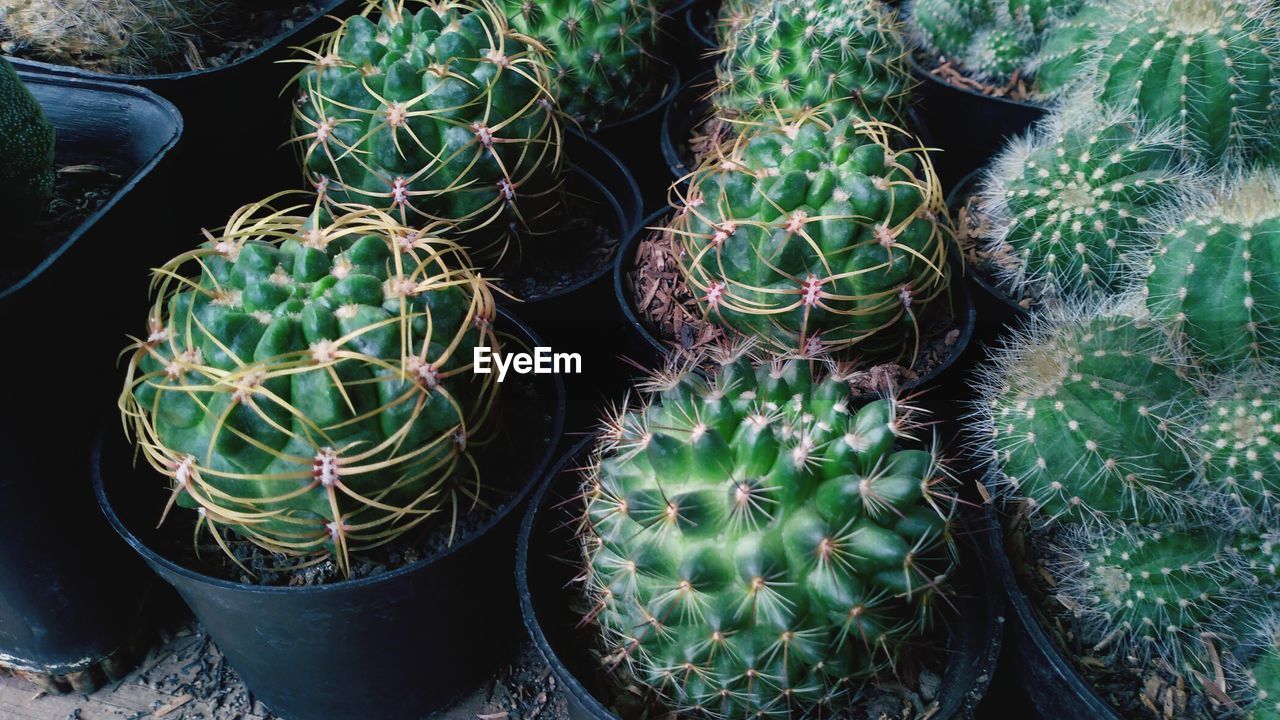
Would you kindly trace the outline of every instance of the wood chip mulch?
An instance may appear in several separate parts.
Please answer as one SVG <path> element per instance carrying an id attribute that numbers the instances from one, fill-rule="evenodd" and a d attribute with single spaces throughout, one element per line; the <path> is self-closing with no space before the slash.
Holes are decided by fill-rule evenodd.
<path id="1" fill-rule="evenodd" d="M 1016 71 L 1007 83 L 1000 85 L 993 85 L 979 81 L 968 75 L 957 65 L 951 61 L 943 59 L 930 70 L 930 74 L 946 83 L 988 96 L 1011 100 L 1011 101 L 1036 104 L 1042 100 L 1028 84 L 1020 69 Z"/>

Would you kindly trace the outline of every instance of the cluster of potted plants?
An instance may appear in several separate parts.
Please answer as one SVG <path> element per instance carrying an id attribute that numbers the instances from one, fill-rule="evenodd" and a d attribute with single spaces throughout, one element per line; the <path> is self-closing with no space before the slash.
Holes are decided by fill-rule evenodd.
<path id="1" fill-rule="evenodd" d="M 0 571 L 52 580 L 0 584 L 0 667 L 59 691 L 86 690 L 127 672 L 147 638 L 149 578 L 175 589 L 257 698 L 282 718 L 419 718 L 445 707 L 511 657 L 524 631 L 555 674 L 573 717 L 975 717 L 1000 655 L 1006 596 L 1017 620 L 1011 656 L 1031 702 L 1044 717 L 1274 718 L 1280 634 L 1280 252 L 1280 14 L 1268 0 L 915 0 L 693 0 L 374 0 L 265 7 L 248 3 L 23 0 L 0 7 L 0 84 L 0 206 L 14 235 L 33 238 L 0 273 L 0 314 L 44 352 L 34 364 L 57 381 L 5 384 L 8 471 L 0 479 Z M 39 312 L 104 275 L 134 278 L 72 342 Z M 581 355 L 581 375 L 484 372 L 544 346 Z M 71 469 L 48 481 L 50 458 L 66 458 Z M 72 406 L 89 418 L 62 431 Z"/>

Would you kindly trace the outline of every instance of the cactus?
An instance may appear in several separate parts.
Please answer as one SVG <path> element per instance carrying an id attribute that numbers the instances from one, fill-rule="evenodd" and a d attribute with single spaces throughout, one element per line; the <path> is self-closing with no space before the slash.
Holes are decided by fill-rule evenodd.
<path id="1" fill-rule="evenodd" d="M 851 408 L 848 386 L 836 377 L 815 378 L 802 360 L 756 366 L 740 357 L 725 363 L 709 381 L 692 372 L 673 372 L 652 382 L 644 407 L 613 417 L 596 449 L 585 490 L 585 578 L 608 657 L 658 693 L 677 714 L 695 713 L 718 718 L 789 716 L 832 705 L 892 664 L 909 646 L 921 643 L 939 592 L 954 563 L 947 526 L 952 510 L 936 455 L 924 450 L 899 450 L 894 445 L 908 429 L 899 405 L 889 399 Z"/>
<path id="2" fill-rule="evenodd" d="M 1124 528 L 1103 525 L 1090 527 L 1076 526 L 1065 533 L 1061 562 L 1050 566 L 1056 594 L 1081 617 L 1081 639 L 1094 645 L 1094 651 L 1109 651 L 1120 657 L 1159 657 L 1173 660 L 1175 668 L 1182 665 L 1182 656 L 1197 653 L 1202 631 L 1211 628 L 1229 629 L 1248 618 L 1246 610 L 1255 606 L 1256 597 L 1238 582 L 1234 565 L 1221 537 L 1208 530 L 1182 527 Z"/>
<path id="3" fill-rule="evenodd" d="M 1280 173 L 1266 168 L 1227 182 L 1215 199 L 1192 210 L 1184 222 L 1162 240 L 1151 261 L 1147 287 L 1149 312 L 1180 331 L 1209 365 L 1221 368 L 1280 361 Z"/>
<path id="4" fill-rule="evenodd" d="M 1099 38 L 1104 38 L 1118 31 L 1117 22 L 1123 22 L 1119 8 L 1132 7 L 1137 0 L 1083 0 L 1075 12 L 1052 23 L 1044 30 L 1038 55 L 1032 61 L 1036 76 L 1038 92 L 1049 96 L 1062 94 L 1081 80 L 1080 75 L 1091 53 L 1096 51 Z"/>
<path id="5" fill-rule="evenodd" d="M 502 12 L 485 0 L 388 0 L 379 13 L 375 2 L 318 41 L 296 82 L 300 95 L 295 110 L 294 135 L 302 150 L 307 175 L 326 199 L 337 204 L 364 205 L 384 209 L 407 225 L 422 227 L 438 221 L 449 221 L 471 252 L 488 258 L 505 250 L 541 204 L 549 204 L 561 181 L 560 156 L 561 131 L 549 92 L 549 73 L 544 50 L 536 41 L 510 29 Z"/>
<path id="6" fill-rule="evenodd" d="M 1254 699 L 1249 709 L 1248 720 L 1280 720 L 1280 631 L 1276 631 L 1270 643 L 1256 659 L 1250 671 L 1250 676 Z"/>
<path id="7" fill-rule="evenodd" d="M 1071 17 L 1084 0 L 1053 2 L 1049 0 L 916 0 L 911 6 L 909 18 L 915 42 L 932 55 L 950 60 L 979 80 L 990 83 L 1008 83 L 1016 73 L 1024 78 L 1032 76 L 1043 33 L 1054 23 Z"/>
<path id="8" fill-rule="evenodd" d="M 22 225 L 38 217 L 48 205 L 54 186 L 54 173 L 55 131 L 46 118 L 39 103 L 23 84 L 13 67 L 0 57 L 0 213 L 8 223 Z"/>
<path id="9" fill-rule="evenodd" d="M 1232 549 L 1238 559 L 1238 563 L 1248 582 L 1260 589 L 1271 602 L 1274 610 L 1280 611 L 1280 531 L 1269 525 L 1279 519 L 1273 517 L 1272 520 L 1246 527 L 1237 533 L 1232 543 Z"/>
<path id="10" fill-rule="evenodd" d="M 1213 491 L 1230 499 L 1233 509 L 1246 510 L 1251 515 L 1272 515 L 1280 512 L 1280 389 L 1267 377 L 1250 374 L 1229 380 L 1213 392 L 1206 402 L 1207 410 L 1196 434 L 1196 444 L 1204 465 L 1204 480 Z"/>
<path id="11" fill-rule="evenodd" d="M 759 3 L 725 40 L 716 69 L 717 87 L 711 98 L 718 116 L 751 115 L 774 107 L 790 110 L 822 108 L 833 122 L 851 116 L 867 120 L 904 122 L 912 83 L 905 39 L 895 14 L 878 0 L 771 0 Z"/>
<path id="12" fill-rule="evenodd" d="M 552 88 L 562 110 L 590 128 L 623 118 L 644 102 L 653 100 L 660 83 L 666 78 L 654 56 L 659 40 L 658 32 L 659 10 L 651 0 L 503 0 L 513 28 L 538 39 L 552 51 Z"/>
<path id="13" fill-rule="evenodd" d="M 916 142 L 897 129 L 875 122 L 843 121 L 832 126 L 812 113 L 793 118 L 742 125 L 741 133 L 717 146 L 691 177 L 689 189 L 675 188 L 679 210 L 670 225 L 683 253 L 680 260 L 685 282 L 711 321 L 745 335 L 761 339 L 778 350 L 810 356 L 857 347 L 869 353 L 898 352 L 918 345 L 922 316 L 948 286 L 947 246 L 951 233 L 938 184 L 926 153 L 909 149 Z"/>
<path id="14" fill-rule="evenodd" d="M 19 47 L 30 49 L 42 60 L 99 71 L 146 75 L 181 68 L 183 56 L 188 50 L 190 37 L 208 29 L 224 12 L 224 3 L 217 0 L 0 0 L 0 36 Z"/>
<path id="15" fill-rule="evenodd" d="M 1187 148 L 1212 161 L 1240 156 L 1249 157 L 1265 154 L 1276 141 L 1280 106 L 1280 19 L 1272 0 L 1122 0 L 1090 13 L 1085 23 L 1095 23 L 1100 29 L 1047 44 L 1039 78 L 1043 91 L 1062 92 L 1057 83 L 1084 79 L 1097 87 L 1100 102 L 1134 112 L 1154 123 L 1169 123 L 1177 128 Z M 1063 47 L 1076 42 L 1075 51 Z M 1074 25 L 1068 33 L 1080 31 Z"/>
<path id="16" fill-rule="evenodd" d="M 273 210 L 265 202 L 240 209 L 219 236 L 157 269 L 152 283 L 158 287 L 147 336 L 135 342 L 120 406 L 149 465 L 173 480 L 170 504 L 198 510 L 198 523 L 230 554 L 223 530 L 230 530 L 271 551 L 309 558 L 329 554 L 345 572 L 350 555 L 389 542 L 413 528 L 448 517 L 481 492 L 471 452 L 485 437 L 498 395 L 490 376 L 471 373 L 472 348 L 496 345 L 493 298 L 459 246 L 423 231 L 411 231 L 379 211 L 367 209 L 325 222 L 323 211 Z"/>
<path id="17" fill-rule="evenodd" d="M 1099 521 L 1128 521 L 1145 525 L 1198 513 L 1198 502 L 1187 490 L 1197 474 L 1189 435 L 1198 409 L 1197 387 L 1184 370 L 1185 362 L 1162 330 L 1124 315 L 1123 308 L 1095 314 L 1057 312 L 1037 319 L 1027 332 L 996 353 L 993 364 L 983 369 L 985 390 L 979 417 L 994 466 L 994 481 L 1028 500 L 1046 522 L 1061 519 L 1089 524 Z"/>
<path id="18" fill-rule="evenodd" d="M 1000 285 L 1017 297 L 1029 292 L 1041 298 L 1074 301 L 1104 299 L 1126 289 L 1170 216 L 1199 193 L 1195 173 L 1182 162 L 1175 134 L 1165 129 L 1148 130 L 1120 113 L 1086 103 L 1065 106 L 1025 136 L 1011 141 L 987 171 L 981 189 L 981 211 L 991 218 L 992 230 L 986 241 L 991 256 L 1005 259 L 992 265 Z"/>

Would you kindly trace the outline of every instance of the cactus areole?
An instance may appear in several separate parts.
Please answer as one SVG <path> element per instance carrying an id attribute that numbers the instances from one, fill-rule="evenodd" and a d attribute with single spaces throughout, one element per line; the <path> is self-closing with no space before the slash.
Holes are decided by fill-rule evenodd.
<path id="1" fill-rule="evenodd" d="M 661 376 L 652 383 L 643 407 L 615 416 L 597 447 L 585 488 L 586 580 L 609 663 L 659 694 L 673 711 L 722 718 L 803 716 L 814 709 L 840 715 L 838 703 L 881 672 L 888 673 L 909 646 L 922 644 L 940 591 L 954 564 L 948 529 L 952 508 L 936 456 L 924 450 L 898 450 L 896 444 L 908 430 L 895 402 L 886 399 L 852 408 L 848 385 L 834 378 L 816 379 L 802 360 L 756 367 L 741 358 L 727 362 L 710 381 L 688 372 Z"/>
<path id="2" fill-rule="evenodd" d="M 562 178 L 560 156 L 561 130 L 551 92 L 546 49 L 535 40 L 512 30 L 500 9 L 484 0 L 388 0 L 379 11 L 374 2 L 307 50 L 306 68 L 296 77 L 298 96 L 294 114 L 294 137 L 302 152 L 306 175 L 323 197 L 334 204 L 377 207 L 413 227 L 447 221 L 471 253 L 487 257 L 500 254 L 556 195 Z"/>
<path id="3" fill-rule="evenodd" d="M 154 275 L 156 294 L 148 334 L 132 344 L 127 383 L 120 401 L 125 420 L 149 464 L 172 480 L 172 504 L 197 510 L 197 529 L 206 528 L 225 551 L 227 529 L 271 551 L 308 559 L 328 555 L 344 570 L 351 554 L 386 543 L 423 523 L 444 521 L 476 501 L 482 487 L 471 453 L 486 440 L 498 390 L 490 377 L 470 372 L 474 347 L 496 347 L 493 298 L 459 246 L 421 231 L 408 230 L 381 212 L 367 209 L 325 223 L 322 213 L 275 212 L 256 204 L 238 212 L 218 238 L 171 261 Z"/>

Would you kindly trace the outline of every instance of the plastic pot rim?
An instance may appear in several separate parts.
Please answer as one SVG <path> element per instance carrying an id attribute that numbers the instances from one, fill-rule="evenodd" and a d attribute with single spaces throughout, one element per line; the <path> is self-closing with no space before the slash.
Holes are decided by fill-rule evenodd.
<path id="1" fill-rule="evenodd" d="M 201 78 L 238 68 L 277 49 L 288 39 L 307 29 L 327 17 L 331 17 L 348 0 L 315 0 L 318 6 L 312 14 L 288 29 L 277 33 L 260 47 L 230 63 L 219 67 L 151 74 L 116 73 L 88 70 L 75 65 L 55 63 L 26 58 L 6 56 L 18 69 L 25 67 L 42 73 L 121 84 L 175 83 L 186 80 Z"/>
<path id="2" fill-rule="evenodd" d="M 932 383 L 956 364 L 972 342 L 977 324 L 976 309 L 972 293 L 967 284 L 962 281 L 966 270 L 954 246 L 950 249 L 948 261 L 953 267 L 950 289 L 953 298 L 959 301 L 956 321 L 960 334 L 944 361 L 900 388 L 905 393 Z M 649 329 L 640 318 L 625 282 L 630 257 L 645 233 L 649 232 L 655 222 L 671 212 L 672 208 L 664 208 L 648 216 L 635 233 L 620 246 L 614 265 L 614 287 L 616 299 L 627 322 L 661 358 L 670 357 L 671 351 Z M 866 393 L 855 398 L 861 400 L 873 397 L 875 393 Z"/>
<path id="3" fill-rule="evenodd" d="M 971 267 L 968 275 L 978 287 L 1008 309 L 1015 317 L 1024 322 L 1031 317 L 1032 313 L 986 279 L 976 269 Z M 986 168 L 978 168 L 967 175 L 958 182 L 947 197 L 945 202 L 949 213 L 954 217 L 959 203 L 973 195 L 973 190 L 982 176 L 986 173 Z"/>
<path id="4" fill-rule="evenodd" d="M 112 94 L 129 95 L 148 103 L 166 115 L 173 122 L 173 131 L 152 158 L 136 170 L 130 178 L 114 192 L 106 202 L 82 221 L 69 235 L 23 278 L 12 285 L 0 291 L 0 303 L 6 301 L 36 280 L 58 261 L 95 225 L 164 160 L 181 139 L 184 129 L 184 119 L 173 104 L 146 88 L 85 78 L 62 75 L 53 75 L 36 72 L 15 65 L 24 84 L 42 84 Z"/>
<path id="5" fill-rule="evenodd" d="M 700 50 L 707 51 L 718 49 L 717 39 L 707 36 L 703 28 L 699 27 L 697 22 L 698 10 L 704 3 L 697 0 L 692 0 L 684 5 L 680 11 L 687 31 L 697 43 Z"/>
<path id="6" fill-rule="evenodd" d="M 1047 111 L 1047 106 L 1043 104 L 1006 98 L 980 93 L 970 89 L 944 81 L 933 74 L 928 68 L 921 64 L 915 52 L 910 52 L 908 58 L 912 73 L 917 79 L 922 82 L 935 84 L 946 89 L 965 94 L 998 105 L 1041 112 Z"/>
<path id="7" fill-rule="evenodd" d="M 262 596 L 288 595 L 293 596 L 334 594 L 359 591 L 374 585 L 401 578 L 462 551 L 482 538 L 513 513 L 535 490 L 541 478 L 555 459 L 563 435 L 566 407 L 565 387 L 561 377 L 553 374 L 550 379 L 553 390 L 554 409 L 550 442 L 517 491 L 505 505 L 465 539 L 416 562 L 375 575 L 320 585 L 296 586 L 264 586 L 221 579 L 195 571 L 155 551 L 132 532 L 119 517 L 106 494 L 102 453 L 107 428 L 103 427 L 97 432 L 91 452 L 91 474 L 94 491 L 99 507 L 116 533 L 147 562 L 200 584 Z M 536 345 L 542 341 L 534 331 L 505 309 L 499 308 L 497 314 L 526 340 Z"/>

